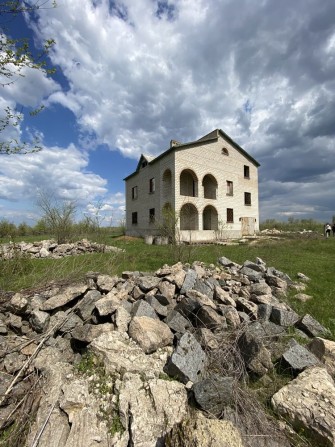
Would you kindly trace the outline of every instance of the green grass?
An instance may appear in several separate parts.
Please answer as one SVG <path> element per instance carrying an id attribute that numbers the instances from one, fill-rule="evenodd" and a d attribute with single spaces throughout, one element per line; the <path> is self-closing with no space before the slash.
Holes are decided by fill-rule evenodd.
<path id="1" fill-rule="evenodd" d="M 180 259 L 184 262 L 202 261 L 207 264 L 216 263 L 219 256 L 225 256 L 240 264 L 247 260 L 253 261 L 258 257 L 262 258 L 268 266 L 272 266 L 288 274 L 293 280 L 297 280 L 297 273 L 301 272 L 311 278 L 305 293 L 312 295 L 313 299 L 305 303 L 298 302 L 292 298 L 288 298 L 289 303 L 300 314 L 309 313 L 329 329 L 335 337 L 335 314 L 334 310 L 335 290 L 334 266 L 335 262 L 335 238 L 304 239 L 300 238 L 294 239 L 266 240 L 255 245 L 240 245 L 224 246 L 214 245 L 173 247 L 167 246 L 146 245 L 142 239 L 118 239 L 113 234 L 104 236 L 104 242 L 121 248 L 125 251 L 119 254 L 107 253 L 88 254 L 58 259 L 15 259 L 11 261 L 0 261 L 0 289 L 7 291 L 17 291 L 24 289 L 37 288 L 52 281 L 73 281 L 83 278 L 86 272 L 93 271 L 113 275 L 120 275 L 124 270 L 153 272 L 165 264 L 173 264 Z"/>

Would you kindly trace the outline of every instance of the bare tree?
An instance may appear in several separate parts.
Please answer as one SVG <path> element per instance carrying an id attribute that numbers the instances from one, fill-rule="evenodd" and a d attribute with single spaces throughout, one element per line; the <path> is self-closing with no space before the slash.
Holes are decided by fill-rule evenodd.
<path id="1" fill-rule="evenodd" d="M 42 210 L 43 214 L 42 219 L 45 221 L 46 225 L 59 244 L 70 240 L 73 232 L 74 220 L 77 207 L 75 201 L 56 199 L 52 193 L 40 192 L 37 201 L 37 206 Z"/>

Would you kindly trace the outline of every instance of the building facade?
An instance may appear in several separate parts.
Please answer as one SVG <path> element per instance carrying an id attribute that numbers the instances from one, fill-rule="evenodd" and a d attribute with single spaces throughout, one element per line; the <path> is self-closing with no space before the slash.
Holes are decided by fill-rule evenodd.
<path id="1" fill-rule="evenodd" d="M 197 140 L 186 144 L 172 140 L 169 149 L 155 158 L 141 155 L 136 171 L 124 179 L 126 184 L 126 234 L 132 236 L 163 235 L 173 226 L 176 236 L 183 242 L 209 241 L 253 235 L 259 231 L 258 172 L 259 163 L 219 128 Z"/>

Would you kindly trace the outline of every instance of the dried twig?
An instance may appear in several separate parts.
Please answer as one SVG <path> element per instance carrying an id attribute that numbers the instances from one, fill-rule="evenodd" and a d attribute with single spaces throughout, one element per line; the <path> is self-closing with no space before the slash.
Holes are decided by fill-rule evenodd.
<path id="1" fill-rule="evenodd" d="M 37 447 L 38 445 L 39 440 L 42 435 L 47 424 L 49 420 L 53 410 L 55 407 L 58 401 L 56 400 L 52 406 L 39 432 L 34 440 L 34 441 L 31 447 Z"/>

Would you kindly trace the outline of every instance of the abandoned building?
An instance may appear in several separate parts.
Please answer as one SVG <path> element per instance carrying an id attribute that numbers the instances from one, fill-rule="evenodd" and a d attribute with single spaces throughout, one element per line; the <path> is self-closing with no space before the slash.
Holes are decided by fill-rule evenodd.
<path id="1" fill-rule="evenodd" d="M 259 231 L 258 178 L 259 163 L 220 129 L 217 129 L 195 141 L 183 143 L 172 140 L 169 149 L 156 157 L 141 155 L 135 172 L 125 178 L 126 188 L 126 234 L 132 236 L 170 236 L 173 232 L 180 241 L 194 242 L 209 241 L 252 235 Z"/>

